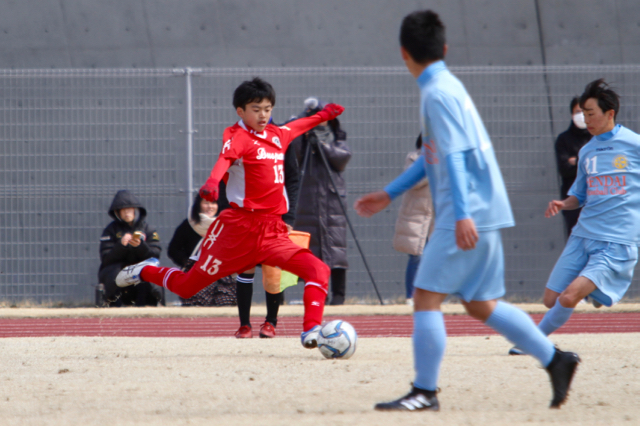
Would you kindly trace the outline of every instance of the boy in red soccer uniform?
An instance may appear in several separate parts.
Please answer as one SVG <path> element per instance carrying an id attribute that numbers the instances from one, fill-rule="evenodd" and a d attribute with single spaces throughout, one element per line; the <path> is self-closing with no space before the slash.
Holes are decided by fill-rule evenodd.
<path id="1" fill-rule="evenodd" d="M 272 109 L 275 104 L 275 91 L 270 84 L 258 78 L 241 83 L 234 93 L 233 104 L 241 120 L 224 131 L 222 150 L 209 178 L 200 190 L 202 198 L 212 201 L 217 200 L 219 181 L 224 178 L 227 188 L 227 197 L 232 208 L 226 210 L 213 222 L 204 238 L 199 259 L 189 272 L 184 273 L 175 268 L 157 267 L 144 262 L 125 268 L 116 279 L 117 286 L 125 287 L 144 281 L 162 286 L 184 298 L 190 297 L 219 278 L 263 264 L 278 267 L 302 278 L 305 282 L 303 301 L 305 308 L 301 341 L 306 348 L 316 348 L 328 286 L 329 268 L 309 251 L 298 246 L 289 239 L 287 227 L 280 217 L 289 210 L 284 181 L 284 154 L 291 141 L 321 123 L 336 118 L 345 108 L 335 104 L 329 104 L 320 112 L 312 116 L 293 121 L 279 127 L 270 123 Z"/>

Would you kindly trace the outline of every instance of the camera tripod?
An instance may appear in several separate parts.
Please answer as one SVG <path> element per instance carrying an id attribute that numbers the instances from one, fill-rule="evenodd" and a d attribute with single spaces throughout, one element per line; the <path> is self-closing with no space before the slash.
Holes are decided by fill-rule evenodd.
<path id="1" fill-rule="evenodd" d="M 345 204 L 340 195 L 329 164 L 323 149 L 318 145 L 322 144 L 319 140 L 316 144 L 320 157 L 324 166 L 328 173 L 329 178 L 337 196 L 351 233 L 359 252 L 366 270 L 369 276 L 373 286 L 381 305 L 385 305 L 381 297 L 365 256 L 359 242 L 352 224 L 349 218 Z M 312 147 L 312 143 L 307 139 L 307 143 L 300 175 L 300 182 L 299 193 L 301 191 L 305 175 L 310 159 L 310 154 Z"/>

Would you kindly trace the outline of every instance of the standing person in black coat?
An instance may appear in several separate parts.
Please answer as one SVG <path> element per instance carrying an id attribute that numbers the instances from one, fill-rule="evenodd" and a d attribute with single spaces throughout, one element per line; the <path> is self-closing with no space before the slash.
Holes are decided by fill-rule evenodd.
<path id="1" fill-rule="evenodd" d="M 346 143 L 346 133 L 341 128 L 338 119 L 323 123 L 293 141 L 300 169 L 304 166 L 305 152 L 310 149 L 308 163 L 301 185 L 297 207 L 294 229 L 311 233 L 310 250 L 331 268 L 331 305 L 343 305 L 346 293 L 346 271 L 348 267 L 347 254 L 347 223 L 345 215 L 340 204 L 340 199 L 346 202 L 346 184 L 342 175 L 351 157 L 351 152 Z M 301 116 L 310 116 L 321 110 L 323 106 L 318 99 L 313 97 L 305 100 L 305 109 Z M 327 170 L 319 153 L 320 148 L 324 153 L 331 170 Z M 331 182 L 329 172 L 332 175 L 338 190 L 337 194 Z"/>
<path id="2" fill-rule="evenodd" d="M 115 282 L 116 275 L 125 267 L 154 257 L 158 264 L 161 251 L 159 236 L 155 229 L 146 223 L 147 211 L 138 199 L 130 191 L 120 189 L 114 197 L 108 213 L 114 220 L 105 228 L 100 239 L 100 251 L 101 263 L 98 274 L 99 282 L 104 285 L 104 296 L 111 306 L 133 305 L 138 306 L 155 306 L 162 297 L 157 287 L 143 282 L 138 285 L 125 288 L 118 287 Z"/>
<path id="3" fill-rule="evenodd" d="M 579 98 L 575 97 L 571 100 L 570 107 L 572 117 L 572 121 L 568 129 L 559 135 L 555 143 L 555 148 L 558 171 L 560 175 L 561 181 L 560 191 L 561 199 L 567 198 L 567 194 L 573 183 L 577 174 L 578 155 L 579 151 L 592 137 L 586 128 L 584 116 L 579 104 Z M 565 230 L 568 237 L 571 233 L 572 228 L 577 222 L 581 209 L 563 210 L 562 212 L 565 224 Z"/>

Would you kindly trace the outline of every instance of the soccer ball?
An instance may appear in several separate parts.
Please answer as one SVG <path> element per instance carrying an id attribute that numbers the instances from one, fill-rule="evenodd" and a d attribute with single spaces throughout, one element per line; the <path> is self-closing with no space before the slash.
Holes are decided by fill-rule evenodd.
<path id="1" fill-rule="evenodd" d="M 357 342 L 358 337 L 356 332 L 352 325 L 345 321 L 341 320 L 334 320 L 322 326 L 317 339 L 319 349 L 325 358 L 332 359 L 346 359 L 351 357 L 355 353 Z"/>

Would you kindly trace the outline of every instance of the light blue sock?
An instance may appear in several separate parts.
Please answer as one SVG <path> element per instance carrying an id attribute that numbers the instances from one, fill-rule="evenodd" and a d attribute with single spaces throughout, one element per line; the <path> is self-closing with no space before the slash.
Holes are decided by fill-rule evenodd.
<path id="1" fill-rule="evenodd" d="M 541 331 L 546 335 L 548 335 L 552 333 L 566 323 L 571 316 L 574 310 L 573 308 L 569 308 L 563 307 L 560 303 L 558 297 L 555 304 L 545 315 L 541 321 L 538 326 Z"/>
<path id="2" fill-rule="evenodd" d="M 498 301 L 497 306 L 487 320 L 486 324 L 501 334 L 513 343 L 524 352 L 533 356 L 539 360 L 542 365 L 546 367 L 551 361 L 555 353 L 555 348 L 553 344 L 540 330 L 526 313 L 519 309 L 503 301 Z"/>
<path id="3" fill-rule="evenodd" d="M 416 373 L 414 382 L 414 386 L 421 389 L 433 391 L 437 390 L 437 385 L 441 362 L 445 352 L 446 342 L 446 331 L 442 311 L 419 311 L 414 313 L 414 326 L 413 337 L 414 359 L 414 366 Z"/>

